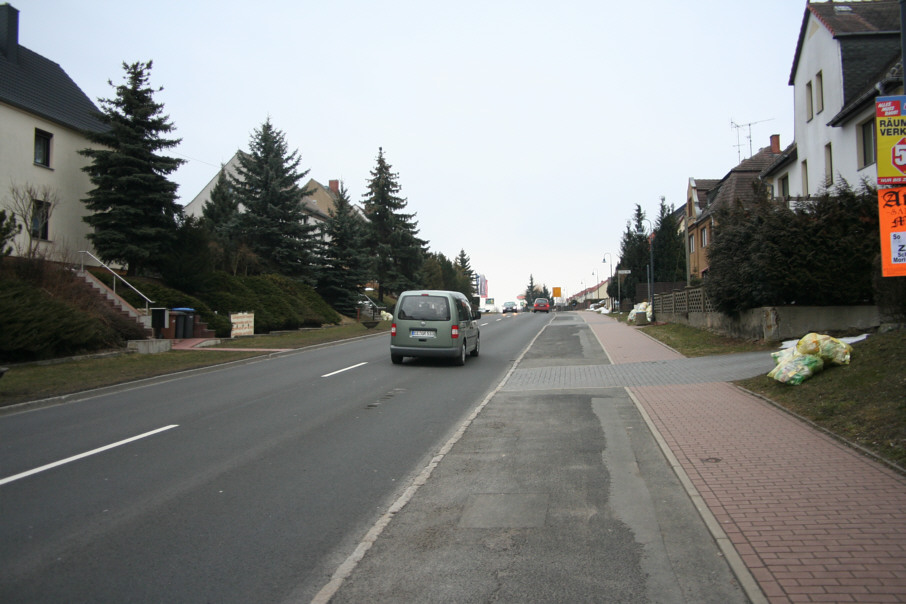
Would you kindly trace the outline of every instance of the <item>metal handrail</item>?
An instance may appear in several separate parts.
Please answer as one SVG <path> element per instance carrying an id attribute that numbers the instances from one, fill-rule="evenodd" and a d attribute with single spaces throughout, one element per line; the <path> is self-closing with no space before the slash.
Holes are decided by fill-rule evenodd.
<path id="1" fill-rule="evenodd" d="M 79 251 L 80 257 L 80 273 L 85 271 L 84 255 L 87 255 L 96 261 L 101 266 L 110 272 L 115 277 L 113 281 L 113 292 L 116 293 L 116 279 L 120 280 L 145 300 L 145 309 L 146 315 L 149 311 L 149 305 L 154 302 L 150 299 L 132 285 L 120 275 L 91 253 L 88 251 Z"/>

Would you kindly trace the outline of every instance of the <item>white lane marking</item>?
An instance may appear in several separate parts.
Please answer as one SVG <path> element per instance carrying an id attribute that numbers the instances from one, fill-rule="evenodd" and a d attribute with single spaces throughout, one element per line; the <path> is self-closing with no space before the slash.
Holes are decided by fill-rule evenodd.
<path id="1" fill-rule="evenodd" d="M 323 378 L 330 377 L 337 374 L 359 367 L 367 364 L 367 362 L 363 362 L 358 364 L 326 374 L 320 376 Z"/>
<path id="2" fill-rule="evenodd" d="M 0 485 L 12 482 L 19 479 L 51 469 L 98 453 L 136 441 L 173 428 L 178 427 L 178 425 L 170 425 L 142 434 L 86 452 L 64 459 L 18 474 L 10 476 L 6 478 L 0 479 Z"/>

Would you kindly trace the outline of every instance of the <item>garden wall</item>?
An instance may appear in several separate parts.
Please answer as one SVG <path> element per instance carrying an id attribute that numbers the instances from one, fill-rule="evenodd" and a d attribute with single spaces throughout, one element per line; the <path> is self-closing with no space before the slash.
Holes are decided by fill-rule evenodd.
<path id="1" fill-rule="evenodd" d="M 684 324 L 744 339 L 754 339 L 770 341 L 797 339 L 809 332 L 832 333 L 866 331 L 879 327 L 881 320 L 878 307 L 873 305 L 824 307 L 806 306 L 787 306 L 765 307 L 742 312 L 737 319 L 714 310 L 702 288 L 696 288 L 654 296 L 654 320 Z"/>

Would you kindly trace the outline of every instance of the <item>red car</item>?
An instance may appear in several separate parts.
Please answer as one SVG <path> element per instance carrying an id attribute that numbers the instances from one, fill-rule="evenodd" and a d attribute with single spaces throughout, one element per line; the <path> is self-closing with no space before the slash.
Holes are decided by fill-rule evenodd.
<path id="1" fill-rule="evenodd" d="M 533 309 L 533 313 L 538 312 L 543 312 L 550 313 L 550 304 L 548 299 L 544 298 L 539 298 L 534 301 Z"/>

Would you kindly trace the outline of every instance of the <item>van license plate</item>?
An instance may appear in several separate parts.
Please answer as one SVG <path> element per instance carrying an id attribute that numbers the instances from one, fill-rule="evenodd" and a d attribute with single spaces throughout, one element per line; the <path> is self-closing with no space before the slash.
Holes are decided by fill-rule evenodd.
<path id="1" fill-rule="evenodd" d="M 431 338 L 435 337 L 435 332 L 430 330 L 414 330 L 414 329 L 410 331 L 410 337 L 427 337 Z"/>

